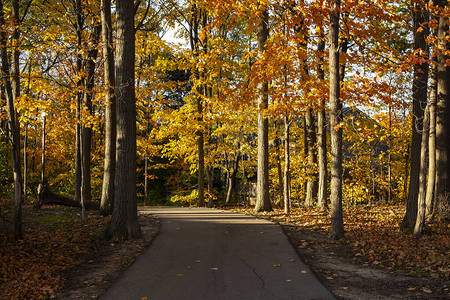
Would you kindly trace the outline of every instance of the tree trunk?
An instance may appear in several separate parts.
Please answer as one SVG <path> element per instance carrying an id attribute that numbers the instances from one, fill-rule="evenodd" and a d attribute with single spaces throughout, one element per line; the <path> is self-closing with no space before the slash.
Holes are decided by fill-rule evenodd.
<path id="1" fill-rule="evenodd" d="M 426 205 L 426 218 L 431 219 L 434 214 L 435 191 L 436 171 L 436 111 L 437 89 L 437 81 L 436 66 L 433 64 L 430 83 L 431 89 L 430 93 L 429 114 L 429 146 L 429 150 L 428 175 L 425 205 Z"/>
<path id="2" fill-rule="evenodd" d="M 82 177 L 81 186 L 81 196 L 82 210 L 83 208 L 83 203 L 91 200 L 91 161 L 92 129 L 92 125 L 83 121 L 81 133 L 81 173 Z M 88 49 L 88 53 L 85 65 L 84 73 L 86 74 L 86 80 L 83 101 L 84 109 L 91 115 L 93 112 L 92 101 L 94 90 L 95 61 L 98 54 L 97 44 L 98 45 L 100 30 L 100 24 L 93 24 L 93 33 L 91 43 L 92 46 Z M 84 220 L 84 215 L 82 211 L 82 217 Z"/>
<path id="3" fill-rule="evenodd" d="M 226 202 L 227 204 L 230 203 L 233 189 L 234 189 L 234 185 L 236 180 L 236 175 L 238 170 L 240 157 L 241 156 L 239 152 L 238 151 L 235 155 L 234 163 L 233 164 L 233 168 L 231 172 L 228 177 L 228 186 L 226 198 Z"/>
<path id="4" fill-rule="evenodd" d="M 213 191 L 214 173 L 214 168 L 212 165 L 208 165 L 206 169 L 207 182 L 208 188 L 208 200 L 207 207 L 210 208 L 214 207 L 214 198 Z"/>
<path id="5" fill-rule="evenodd" d="M 23 194 L 22 203 L 26 203 L 27 199 L 27 176 L 28 168 L 27 161 L 28 163 L 27 151 L 28 145 L 27 141 L 28 137 L 28 123 L 25 124 L 24 138 L 24 142 L 23 147 L 24 151 L 23 156 L 24 161 L 23 164 Z"/>
<path id="6" fill-rule="evenodd" d="M 290 212 L 290 201 L 291 203 L 290 194 L 290 188 L 291 190 L 290 183 L 290 133 L 289 131 L 290 127 L 290 123 L 289 119 L 286 115 L 284 118 L 284 143 L 285 141 L 284 152 L 285 165 L 284 172 L 284 187 L 283 185 L 284 191 L 284 212 L 287 214 L 291 213 Z"/>
<path id="7" fill-rule="evenodd" d="M 319 171 L 318 178 L 319 176 L 318 193 L 318 206 L 323 209 L 327 207 L 327 172 L 328 174 L 327 165 L 327 156 L 326 133 L 326 129 L 325 98 L 320 99 L 320 109 L 317 113 L 318 142 L 318 165 Z M 323 29 L 320 25 L 320 33 L 318 47 L 319 57 L 318 72 L 318 76 L 321 81 L 325 81 L 324 62 L 324 57 L 325 43 Z"/>
<path id="8" fill-rule="evenodd" d="M 116 153 L 116 101 L 114 93 L 115 85 L 114 64 L 114 53 L 112 35 L 111 10 L 111 0 L 102 0 L 101 5 L 102 35 L 103 44 L 104 68 L 105 100 L 106 107 L 105 112 L 105 149 L 104 170 L 102 192 L 100 211 L 102 215 L 107 215 L 112 214 L 114 202 L 114 189 Z"/>
<path id="9" fill-rule="evenodd" d="M 7 33 L 5 29 L 4 9 L 2 0 L 0 0 L 0 37 L 1 57 L 2 63 L 1 67 L 6 99 L 7 105 L 7 111 L 9 128 L 9 138 L 11 143 L 13 164 L 14 184 L 14 234 L 16 239 L 23 239 L 22 216 L 22 183 L 20 157 L 20 131 L 17 113 L 15 107 L 15 98 L 11 84 L 10 67 L 8 58 L 7 43 Z"/>
<path id="10" fill-rule="evenodd" d="M 425 200 L 426 196 L 426 184 L 427 162 L 428 134 L 429 128 L 429 106 L 426 107 L 423 123 L 421 146 L 420 168 L 419 177 L 419 183 L 418 204 L 418 208 L 414 230 L 412 235 L 416 238 L 418 238 L 422 235 L 425 222 L 426 204 Z"/>
<path id="11" fill-rule="evenodd" d="M 46 183 L 45 180 L 45 166 L 46 166 L 45 162 L 46 140 L 46 116 L 44 113 L 42 123 L 42 135 L 41 154 L 41 173 L 40 184 L 43 185 Z"/>
<path id="12" fill-rule="evenodd" d="M 257 198 L 254 210 L 255 212 L 268 211 L 272 211 L 272 207 L 270 202 L 269 189 L 269 171 L 268 164 L 269 166 L 268 135 L 268 118 L 264 116 L 264 111 L 268 106 L 268 85 L 267 81 L 265 81 L 258 83 L 257 89 L 258 121 L 258 150 L 257 183 Z M 268 28 L 268 16 L 267 9 L 265 6 L 261 12 L 260 21 L 258 25 L 258 49 L 260 59 L 263 55 L 265 50 L 265 42 L 267 41 L 269 33 Z"/>
<path id="13" fill-rule="evenodd" d="M 340 123 L 342 122 L 342 116 L 340 98 L 339 39 L 340 0 L 333 0 L 331 10 L 331 19 L 329 35 L 330 46 L 329 53 L 330 87 L 329 97 L 330 105 L 330 121 L 331 143 L 331 229 L 329 236 L 330 239 L 337 240 L 344 236 L 344 232 L 342 208 L 342 128 Z"/>
<path id="14" fill-rule="evenodd" d="M 40 199 L 39 204 L 34 207 L 39 208 L 43 205 L 58 205 L 74 207 L 81 207 L 81 204 L 79 200 L 74 199 L 61 195 L 54 193 L 50 191 L 47 185 L 39 184 L 38 189 L 38 198 Z M 98 210 L 100 205 L 96 202 L 87 202 L 83 204 L 87 210 Z"/>
<path id="15" fill-rule="evenodd" d="M 279 152 L 280 140 L 278 137 L 274 140 L 276 150 L 275 155 L 276 163 L 277 167 L 278 179 L 278 184 L 279 200 L 280 206 L 283 206 L 284 197 L 283 193 L 284 189 L 283 184 L 283 175 L 280 156 Z"/>
<path id="16" fill-rule="evenodd" d="M 315 171 L 317 163 L 316 142 L 316 138 L 315 119 L 311 108 L 308 108 L 306 112 L 306 129 L 308 156 L 308 176 L 306 197 L 305 206 L 313 206 L 314 202 L 317 197 L 318 189 L 317 172 Z"/>
<path id="17" fill-rule="evenodd" d="M 412 129 L 410 164 L 410 179 L 408 195 L 406 206 L 406 212 L 400 228 L 404 229 L 407 228 L 413 231 L 417 215 L 417 203 L 419 187 L 420 158 L 421 146 L 421 134 L 419 133 L 422 129 L 421 123 L 424 113 L 424 108 L 427 102 L 428 63 L 424 62 L 421 64 L 416 64 L 414 67 L 413 92 Z M 428 48 L 426 41 L 428 34 L 428 26 L 423 24 L 428 21 L 428 13 L 425 8 L 423 3 L 416 3 L 414 11 L 414 51 L 423 51 L 423 53 L 419 53 L 424 59 L 428 58 L 427 52 Z M 421 26 L 425 26 L 422 31 L 418 30 Z"/>
<path id="18" fill-rule="evenodd" d="M 450 128 L 450 109 L 449 105 L 450 97 L 449 89 L 450 79 L 450 67 L 447 62 L 450 58 L 449 52 L 450 48 L 450 42 L 444 38 L 448 29 L 448 17 L 440 16 L 438 26 L 438 42 L 437 87 L 436 123 L 436 194 L 435 199 L 439 205 L 450 203 L 450 179 L 449 172 L 450 164 L 449 160 L 450 138 L 449 134 Z M 448 3 L 444 0 L 438 0 L 438 6 L 448 9 Z"/>
<path id="19" fill-rule="evenodd" d="M 81 56 L 82 48 L 82 39 L 83 21 L 82 0 L 76 0 L 75 4 L 76 18 L 76 34 L 77 38 L 76 57 L 76 73 L 78 77 L 77 83 L 76 102 L 76 138 L 75 145 L 76 143 L 75 164 L 75 171 L 74 196 L 76 200 L 81 200 L 81 183 L 82 179 L 81 160 L 81 120 L 82 90 L 82 86 L 84 82 L 82 74 L 82 54 Z"/>
<path id="20" fill-rule="evenodd" d="M 117 28 L 116 49 L 116 95 L 117 123 L 116 154 L 115 201 L 113 214 L 104 235 L 105 238 L 137 237 L 141 237 L 141 231 L 138 223 L 137 212 L 136 171 L 136 115 L 135 92 L 134 88 L 135 78 L 134 65 L 135 53 L 134 5 L 133 1 L 121 0 L 116 1 Z"/>

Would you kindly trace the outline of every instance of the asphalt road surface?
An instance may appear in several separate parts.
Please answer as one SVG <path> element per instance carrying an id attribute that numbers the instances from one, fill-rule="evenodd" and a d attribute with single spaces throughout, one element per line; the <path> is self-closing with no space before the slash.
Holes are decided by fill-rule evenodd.
<path id="1" fill-rule="evenodd" d="M 225 299 L 236 300 L 253 299 L 257 300 L 274 299 L 336 299 L 333 295 L 321 284 L 301 260 L 293 247 L 288 241 L 280 226 L 267 221 L 240 214 L 215 209 L 197 208 L 153 207 L 149 208 L 140 208 L 140 212 L 150 213 L 157 216 L 161 221 L 161 228 L 148 250 L 138 257 L 135 261 L 104 294 L 102 299 L 139 300 L 143 299 L 154 300 L 214 300 Z"/>

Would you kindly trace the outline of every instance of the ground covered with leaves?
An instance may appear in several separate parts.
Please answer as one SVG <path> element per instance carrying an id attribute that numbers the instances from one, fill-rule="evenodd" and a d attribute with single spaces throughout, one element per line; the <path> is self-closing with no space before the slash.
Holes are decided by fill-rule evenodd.
<path id="1" fill-rule="evenodd" d="M 158 231 L 159 224 L 155 217 L 140 214 L 139 219 L 144 239 L 112 241 L 101 241 L 97 239 L 110 219 L 101 216 L 96 213 L 88 212 L 84 221 L 81 220 L 79 209 L 53 206 L 45 206 L 40 210 L 34 211 L 31 206 L 26 206 L 23 213 L 25 233 L 23 241 L 15 241 L 8 224 L 11 224 L 10 215 L 6 212 L 0 226 L 0 299 L 88 299 L 97 298 L 143 250 L 149 246 L 152 239 Z"/>
<path id="2" fill-rule="evenodd" d="M 288 216 L 278 209 L 269 213 L 263 213 L 256 215 L 280 224 L 302 258 L 333 293 L 341 299 L 450 299 L 450 224 L 437 218 L 428 225 L 425 234 L 419 239 L 412 238 L 411 233 L 399 231 L 399 226 L 404 214 L 404 207 L 400 205 L 357 205 L 344 208 L 345 238 L 338 241 L 332 241 L 327 238 L 331 223 L 329 213 L 316 209 L 296 208 Z M 235 211 L 253 214 L 251 208 L 234 208 Z"/>

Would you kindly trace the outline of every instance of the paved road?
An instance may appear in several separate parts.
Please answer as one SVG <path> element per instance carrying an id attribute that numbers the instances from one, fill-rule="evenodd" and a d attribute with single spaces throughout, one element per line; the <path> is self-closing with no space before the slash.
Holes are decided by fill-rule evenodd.
<path id="1" fill-rule="evenodd" d="M 155 215 L 161 219 L 161 229 L 149 249 L 138 258 L 105 293 L 102 299 L 159 300 L 226 300 L 255 299 L 260 300 L 271 299 L 335 299 L 333 295 L 315 278 L 299 257 L 280 227 L 270 222 L 243 215 L 225 211 L 202 208 L 181 208 L 165 207 L 163 208 L 146 208 L 141 210 Z"/>

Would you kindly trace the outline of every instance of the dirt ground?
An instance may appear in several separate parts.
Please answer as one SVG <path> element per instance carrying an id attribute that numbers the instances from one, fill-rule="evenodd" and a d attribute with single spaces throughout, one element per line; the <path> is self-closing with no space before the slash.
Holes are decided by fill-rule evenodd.
<path id="1" fill-rule="evenodd" d="M 450 299 L 450 282 L 446 280 L 431 278 L 423 278 L 401 275 L 375 268 L 361 261 L 349 259 L 351 253 L 349 248 L 342 243 L 330 241 L 326 235 L 314 231 L 300 230 L 295 226 L 287 225 L 282 225 L 283 228 L 290 241 L 297 250 L 300 256 L 322 282 L 325 285 L 340 299 Z"/>
<path id="2" fill-rule="evenodd" d="M 58 293 L 54 299 L 98 299 L 106 290 L 135 259 L 144 251 L 149 247 L 153 239 L 158 233 L 160 224 L 158 219 L 152 216 L 140 214 L 139 221 L 143 237 L 142 239 L 126 240 L 113 242 L 109 241 L 94 242 L 90 250 L 83 258 L 84 263 L 77 267 L 70 269 L 63 275 L 66 279 L 63 290 Z"/>
<path id="3" fill-rule="evenodd" d="M 294 225 L 281 224 L 292 245 L 296 248 L 300 256 L 325 285 L 340 299 L 450 299 L 450 284 L 448 280 L 429 278 L 423 278 L 401 275 L 375 268 L 362 261 L 350 259 L 350 249 L 345 244 L 329 241 L 324 234 L 300 228 Z M 95 244 L 84 259 L 85 263 L 76 269 L 72 269 L 66 272 L 65 276 L 67 280 L 64 289 L 57 295 L 55 299 L 99 299 L 108 286 L 112 284 L 126 267 L 130 265 L 139 254 L 149 247 L 159 228 L 159 223 L 157 219 L 150 216 L 140 215 L 139 217 L 144 239 L 130 240 L 113 243 L 109 242 L 103 242 Z"/>

